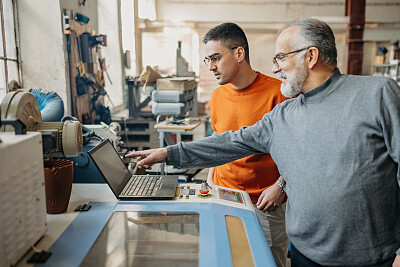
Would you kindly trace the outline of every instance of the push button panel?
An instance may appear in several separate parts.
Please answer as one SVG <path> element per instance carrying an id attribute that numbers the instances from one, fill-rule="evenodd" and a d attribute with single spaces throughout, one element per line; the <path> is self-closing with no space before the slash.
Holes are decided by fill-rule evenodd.
<path id="1" fill-rule="evenodd" d="M 244 204 L 243 196 L 242 196 L 241 192 L 236 191 L 232 190 L 228 190 L 220 188 L 218 188 L 218 194 L 219 198 L 225 200 L 234 202 Z"/>
<path id="2" fill-rule="evenodd" d="M 191 187 L 194 187 L 190 185 L 181 185 L 180 187 L 179 185 L 179 190 L 178 199 L 189 199 L 194 196 L 195 196 L 196 192 L 196 189 Z"/>

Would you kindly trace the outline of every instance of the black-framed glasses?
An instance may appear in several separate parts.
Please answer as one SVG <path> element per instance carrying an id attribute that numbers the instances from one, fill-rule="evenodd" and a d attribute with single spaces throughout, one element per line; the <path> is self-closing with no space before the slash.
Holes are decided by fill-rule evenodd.
<path id="1" fill-rule="evenodd" d="M 291 54 L 300 52 L 308 49 L 314 46 L 310 46 L 308 47 L 307 47 L 293 51 L 287 53 L 279 54 L 274 57 L 273 58 L 273 63 L 277 69 L 278 67 L 279 69 L 279 64 L 277 60 L 280 59 L 278 60 L 283 60 L 286 56 Z"/>
<path id="2" fill-rule="evenodd" d="M 216 53 L 207 57 L 204 58 L 204 62 L 207 66 L 207 68 L 211 64 L 215 65 L 216 64 L 220 61 L 223 55 L 238 48 L 239 47 L 233 47 L 228 50 L 222 53 Z"/>

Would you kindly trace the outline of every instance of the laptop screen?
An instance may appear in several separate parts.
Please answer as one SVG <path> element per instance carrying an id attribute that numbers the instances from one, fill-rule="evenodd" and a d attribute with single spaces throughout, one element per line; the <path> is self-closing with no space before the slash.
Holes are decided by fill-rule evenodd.
<path id="1" fill-rule="evenodd" d="M 128 179 L 132 176 L 120 158 L 118 154 L 108 139 L 106 139 L 94 148 L 88 152 L 98 168 L 115 194 L 118 196 L 122 190 L 126 183 Z"/>

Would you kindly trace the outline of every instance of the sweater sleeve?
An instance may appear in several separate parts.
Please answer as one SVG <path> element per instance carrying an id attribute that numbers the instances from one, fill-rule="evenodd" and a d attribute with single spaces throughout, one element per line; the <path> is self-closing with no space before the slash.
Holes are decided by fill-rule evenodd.
<path id="1" fill-rule="evenodd" d="M 273 135 L 273 126 L 268 114 L 265 114 L 262 120 L 249 127 L 243 127 L 237 131 L 229 131 L 188 143 L 181 142 L 175 145 L 167 147 L 167 164 L 182 167 L 195 167 L 202 168 L 218 166 L 254 154 L 265 153 L 269 153 L 270 142 Z"/>
<path id="2" fill-rule="evenodd" d="M 400 104 L 400 89 L 397 83 L 393 79 L 388 79 L 386 83 L 384 84 L 381 96 L 381 125 L 386 145 L 390 156 L 397 165 L 397 181 L 400 188 Z"/>

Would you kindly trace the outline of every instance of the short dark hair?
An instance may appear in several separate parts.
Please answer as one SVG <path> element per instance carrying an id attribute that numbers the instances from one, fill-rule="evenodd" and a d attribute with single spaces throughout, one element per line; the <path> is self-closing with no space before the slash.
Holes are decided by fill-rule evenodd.
<path id="1" fill-rule="evenodd" d="M 324 64 L 333 66 L 337 67 L 337 52 L 334 34 L 333 34 L 332 30 L 328 24 L 322 21 L 317 19 L 305 18 L 301 18 L 288 22 L 279 32 L 279 34 L 286 29 L 293 26 L 299 26 L 299 33 L 296 37 L 296 44 L 298 49 L 308 46 L 314 46 L 318 48 L 320 55 L 320 59 Z"/>
<path id="2" fill-rule="evenodd" d="M 221 41 L 222 45 L 230 49 L 234 47 L 238 47 L 240 46 L 244 48 L 245 52 L 245 59 L 250 65 L 249 53 L 249 49 L 247 39 L 245 34 L 241 27 L 234 23 L 223 23 L 209 30 L 203 38 L 203 43 L 206 44 L 210 41 Z"/>

